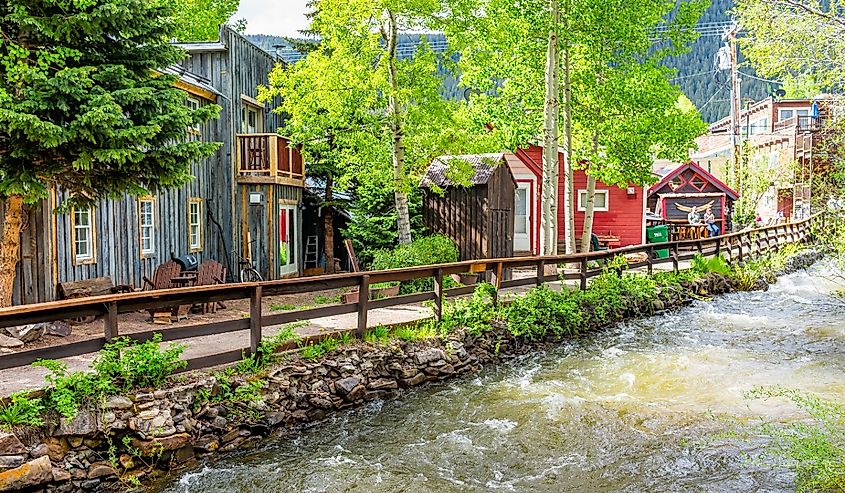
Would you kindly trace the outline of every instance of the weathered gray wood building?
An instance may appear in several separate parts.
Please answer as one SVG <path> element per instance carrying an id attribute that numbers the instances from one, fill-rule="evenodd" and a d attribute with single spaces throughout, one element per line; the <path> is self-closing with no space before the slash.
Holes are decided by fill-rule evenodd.
<path id="1" fill-rule="evenodd" d="M 512 173 L 506 162 L 504 154 L 481 154 L 477 155 L 443 156 L 435 159 L 427 169 L 420 185 L 424 190 L 424 222 L 429 232 L 447 235 L 458 247 L 461 260 L 513 257 L 514 217 L 514 199 L 517 186 Z M 463 174 L 471 174 L 465 183 L 457 183 L 456 177 Z"/>
<path id="2" fill-rule="evenodd" d="M 189 55 L 181 65 L 164 70 L 180 76 L 176 86 L 185 91 L 187 105 L 197 107 L 215 103 L 222 107 L 220 118 L 186 130 L 190 138 L 223 143 L 215 155 L 190 167 L 195 179 L 183 187 L 147 197 L 128 196 L 119 200 L 101 200 L 94 208 L 59 214 L 53 213 L 67 197 L 57 189 L 37 206 L 28 208 L 13 302 L 17 304 L 41 302 L 56 299 L 58 283 L 108 276 L 116 283 L 142 288 L 144 276 L 152 277 L 156 267 L 174 255 L 195 254 L 200 260 L 215 259 L 227 266 L 237 281 L 237 254 L 254 260 L 265 279 L 298 275 L 302 268 L 300 207 L 304 185 L 304 164 L 299 150 L 289 147 L 286 140 L 273 133 L 282 125 L 277 115 L 257 99 L 257 86 L 268 83 L 268 74 L 279 59 L 260 49 L 228 26 L 222 26 L 219 41 L 181 44 Z"/>

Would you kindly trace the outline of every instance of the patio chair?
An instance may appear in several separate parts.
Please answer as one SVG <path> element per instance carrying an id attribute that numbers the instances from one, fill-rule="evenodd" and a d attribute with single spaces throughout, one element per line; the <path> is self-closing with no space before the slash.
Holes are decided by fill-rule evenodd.
<path id="1" fill-rule="evenodd" d="M 156 269 L 152 280 L 145 276 L 143 277 L 144 285 L 144 290 L 157 290 L 174 288 L 179 287 L 171 280 L 181 274 L 181 266 L 177 263 L 171 260 L 159 265 Z M 187 316 L 187 312 L 191 305 L 183 305 L 169 308 L 157 308 L 147 310 L 151 317 L 152 321 L 157 321 L 167 314 L 171 316 L 175 316 L 178 320 Z"/>
<path id="2" fill-rule="evenodd" d="M 207 260 L 199 265 L 197 272 L 196 286 L 201 286 L 221 284 L 225 284 L 226 273 L 226 269 L 224 265 L 217 261 L 213 260 Z M 217 308 L 218 302 L 202 303 L 202 314 L 215 313 Z"/>

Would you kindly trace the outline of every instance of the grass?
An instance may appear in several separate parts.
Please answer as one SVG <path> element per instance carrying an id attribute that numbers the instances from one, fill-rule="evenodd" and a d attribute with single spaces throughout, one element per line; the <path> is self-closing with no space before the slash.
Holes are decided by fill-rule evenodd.
<path id="1" fill-rule="evenodd" d="M 291 304 L 271 304 L 270 306 L 270 310 L 273 311 L 291 311 L 296 310 L 299 308 L 297 305 Z"/>

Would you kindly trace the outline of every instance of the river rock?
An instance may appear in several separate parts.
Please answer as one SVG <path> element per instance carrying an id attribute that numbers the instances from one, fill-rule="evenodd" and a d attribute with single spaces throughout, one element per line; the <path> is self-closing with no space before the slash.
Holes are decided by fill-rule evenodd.
<path id="1" fill-rule="evenodd" d="M 46 324 L 46 334 L 59 337 L 65 337 L 69 336 L 72 332 L 71 325 L 66 322 L 62 321 L 57 321 Z"/>
<path id="2" fill-rule="evenodd" d="M 60 418 L 60 425 L 54 434 L 56 436 L 78 436 L 91 435 L 97 432 L 98 428 L 97 418 L 94 414 L 86 410 L 80 410 L 72 420 L 65 418 Z"/>
<path id="3" fill-rule="evenodd" d="M 414 377 L 407 379 L 401 379 L 400 382 L 403 387 L 407 388 L 416 386 L 421 384 L 426 381 L 426 375 L 423 373 L 417 373 Z"/>
<path id="4" fill-rule="evenodd" d="M 336 381 L 334 383 L 336 389 L 339 394 L 344 397 L 350 394 L 360 383 L 360 379 L 354 376 L 350 376 Z"/>
<path id="5" fill-rule="evenodd" d="M 10 469 L 18 467 L 22 465 L 26 460 L 26 455 L 2 455 L 0 458 L 0 469 Z"/>
<path id="6" fill-rule="evenodd" d="M 116 474 L 112 466 L 107 462 L 97 462 L 91 464 L 88 469 L 88 478 L 91 479 L 101 478 L 103 477 L 112 476 Z"/>
<path id="7" fill-rule="evenodd" d="M 139 450 L 142 455 L 147 456 L 152 456 L 162 452 L 176 450 L 190 443 L 191 437 L 187 433 L 183 433 L 161 438 L 154 438 L 147 440 L 143 440 L 136 438 L 131 439 L 131 446 Z"/>
<path id="8" fill-rule="evenodd" d="M 446 355 L 444 351 L 438 348 L 429 348 L 419 351 L 414 354 L 414 360 L 417 365 L 425 365 L 436 362 L 439 360 L 446 360 Z"/>
<path id="9" fill-rule="evenodd" d="M 52 467 L 50 459 L 46 455 L 25 463 L 16 468 L 0 472 L 0 492 L 11 491 L 19 491 L 39 486 L 48 483 L 53 480 Z"/>
<path id="10" fill-rule="evenodd" d="M 116 410 L 130 409 L 133 405 L 132 401 L 128 398 L 124 396 L 113 396 L 108 398 L 103 405 L 103 409 L 118 409 Z"/>
<path id="11" fill-rule="evenodd" d="M 30 324 L 21 326 L 4 328 L 7 332 L 13 337 L 25 343 L 33 342 L 39 339 L 46 333 L 48 323 L 39 323 L 37 324 Z"/>
<path id="12" fill-rule="evenodd" d="M 0 455 L 11 455 L 26 454 L 28 451 L 14 433 L 0 432 Z"/>
<path id="13" fill-rule="evenodd" d="M 394 389 L 398 388 L 398 384 L 395 379 L 385 378 L 381 378 L 368 382 L 367 388 L 371 390 L 379 390 Z"/>
<path id="14" fill-rule="evenodd" d="M 17 339 L 4 334 L 0 334 L 0 347 L 7 348 L 15 348 L 24 346 L 23 342 Z"/>

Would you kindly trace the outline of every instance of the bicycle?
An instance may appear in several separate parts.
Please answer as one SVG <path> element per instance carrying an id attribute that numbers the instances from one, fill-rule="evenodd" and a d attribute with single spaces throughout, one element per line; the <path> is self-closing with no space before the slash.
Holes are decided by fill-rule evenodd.
<path id="1" fill-rule="evenodd" d="M 256 270 L 254 261 L 236 254 L 239 271 L 239 278 L 240 282 L 256 282 L 263 281 L 263 276 Z"/>

